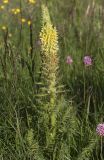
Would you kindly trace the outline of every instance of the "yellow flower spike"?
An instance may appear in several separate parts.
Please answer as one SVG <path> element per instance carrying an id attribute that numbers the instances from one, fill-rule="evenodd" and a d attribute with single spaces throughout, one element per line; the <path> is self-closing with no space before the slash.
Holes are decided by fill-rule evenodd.
<path id="1" fill-rule="evenodd" d="M 41 46 L 43 61 L 43 67 L 42 74 L 45 80 L 45 83 L 47 83 L 48 91 L 48 92 L 51 96 L 50 97 L 50 103 L 53 105 L 55 101 L 56 97 L 56 87 L 57 75 L 58 63 L 59 61 L 58 54 L 57 54 L 59 49 L 58 42 L 58 36 L 56 28 L 52 25 L 48 9 L 47 7 L 43 5 L 42 8 L 42 14 L 43 24 L 40 34 Z"/>
<path id="2" fill-rule="evenodd" d="M 9 4 L 9 0 L 3 0 L 3 3 L 7 4 L 8 2 Z"/>
<path id="3" fill-rule="evenodd" d="M 36 2 L 36 0 L 27 0 L 30 2 L 28 3 L 35 4 Z"/>
<path id="4" fill-rule="evenodd" d="M 52 54 L 50 55 L 55 54 L 57 53 L 59 48 L 58 47 L 58 38 L 56 28 L 53 28 L 51 24 L 49 25 L 45 25 L 42 29 L 41 34 L 40 32 L 40 37 L 42 44 L 42 49 L 46 55 L 49 54 L 47 55 Z"/>
<path id="5" fill-rule="evenodd" d="M 42 82 L 44 86 L 43 94 L 46 94 L 46 99 L 47 99 L 46 103 L 48 103 L 49 110 L 50 112 L 48 116 L 49 116 L 50 121 L 49 123 L 50 127 L 47 133 L 48 133 L 46 136 L 47 141 L 47 145 L 53 144 L 53 143 L 55 139 L 55 135 L 57 134 L 56 130 L 57 120 L 57 113 L 55 112 L 57 105 L 57 100 L 58 82 L 59 78 L 58 75 L 59 61 L 58 52 L 59 48 L 58 43 L 58 36 L 57 31 L 55 27 L 53 27 L 53 25 L 51 21 L 49 12 L 48 8 L 44 5 L 42 5 L 42 28 L 40 33 L 41 47 L 42 69 Z M 46 111 L 47 113 L 47 110 Z"/>

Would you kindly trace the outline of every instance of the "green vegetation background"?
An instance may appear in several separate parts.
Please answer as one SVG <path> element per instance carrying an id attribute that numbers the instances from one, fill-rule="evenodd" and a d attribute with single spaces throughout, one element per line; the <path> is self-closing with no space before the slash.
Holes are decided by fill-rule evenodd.
<path id="1" fill-rule="evenodd" d="M 44 1 L 37 0 L 36 5 L 30 5 L 24 0 L 19 1 L 12 0 L 7 4 L 5 4 L 5 9 L 0 11 L 0 88 L 0 159 L 3 160 L 103 160 L 104 156 L 102 152 L 104 143 L 96 133 L 96 128 L 97 124 L 103 122 L 104 114 L 104 4 L 103 0 L 58 0 L 48 0 L 43 3 L 48 7 L 52 22 L 57 29 L 59 41 L 59 60 L 60 58 L 59 68 L 60 84 L 64 85 L 63 93 L 58 98 L 56 107 L 59 108 L 57 116 L 57 135 L 53 142 L 50 146 L 46 146 L 46 131 L 48 123 L 47 117 L 43 107 L 45 104 L 46 100 L 40 101 L 42 95 L 39 91 L 41 84 L 40 76 L 41 72 L 41 44 L 39 38 L 42 25 L 42 19 L 41 4 Z M 91 67 L 85 67 L 83 63 L 83 57 L 86 55 L 90 55 L 94 61 Z M 12 8 L 18 8 L 22 9 L 21 15 L 14 15 L 10 12 Z M 69 54 L 72 57 L 74 61 L 72 65 L 66 64 L 66 58 Z M 21 25 L 21 18 L 25 18 L 27 22 Z M 26 23 L 31 19 L 32 23 L 32 28 Z M 6 30 L 1 29 L 6 25 Z M 1 1 L 0 5 L 3 5 Z"/>

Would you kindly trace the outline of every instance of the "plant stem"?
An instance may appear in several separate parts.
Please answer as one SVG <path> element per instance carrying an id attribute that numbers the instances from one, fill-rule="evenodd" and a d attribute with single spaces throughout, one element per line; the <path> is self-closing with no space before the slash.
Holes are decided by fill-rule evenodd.
<path id="1" fill-rule="evenodd" d="M 101 152 L 100 157 L 101 155 L 101 160 L 103 160 L 103 138 L 101 136 Z"/>

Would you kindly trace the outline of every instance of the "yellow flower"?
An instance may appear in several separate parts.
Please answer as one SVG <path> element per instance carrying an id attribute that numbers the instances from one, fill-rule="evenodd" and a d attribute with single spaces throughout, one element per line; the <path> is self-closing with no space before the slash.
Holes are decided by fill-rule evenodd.
<path id="1" fill-rule="evenodd" d="M 32 22 L 30 21 L 32 20 L 28 20 L 27 22 L 29 26 L 30 26 Z"/>
<path id="2" fill-rule="evenodd" d="M 9 4 L 9 0 L 3 0 L 3 3 L 7 4 L 8 2 Z"/>
<path id="3" fill-rule="evenodd" d="M 12 37 L 12 34 L 10 33 L 7 35 L 10 37 Z"/>
<path id="4" fill-rule="evenodd" d="M 20 13 L 20 9 L 18 7 L 16 10 L 17 13 Z"/>
<path id="5" fill-rule="evenodd" d="M 36 0 L 27 0 L 30 2 L 28 3 L 35 4 L 36 2 Z"/>
<path id="6" fill-rule="evenodd" d="M 23 17 L 21 20 L 22 23 L 25 23 L 26 21 L 25 17 L 24 19 Z"/>
<path id="7" fill-rule="evenodd" d="M 2 30 L 6 31 L 5 30 L 7 29 L 6 26 L 2 26 Z"/>
<path id="8" fill-rule="evenodd" d="M 0 8 L 2 10 L 5 8 L 4 5 L 1 5 Z"/>

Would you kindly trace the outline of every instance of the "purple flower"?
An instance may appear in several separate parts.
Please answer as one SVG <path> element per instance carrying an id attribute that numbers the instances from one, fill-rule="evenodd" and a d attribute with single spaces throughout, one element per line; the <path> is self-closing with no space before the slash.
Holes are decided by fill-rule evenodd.
<path id="1" fill-rule="evenodd" d="M 101 136 L 104 136 L 104 123 L 100 124 L 99 123 L 96 129 L 97 134 Z"/>
<path id="2" fill-rule="evenodd" d="M 73 58 L 72 60 L 71 56 L 67 56 L 66 63 L 68 64 L 72 64 L 73 62 Z"/>
<path id="3" fill-rule="evenodd" d="M 83 60 L 83 61 L 86 67 L 87 66 L 93 65 L 92 64 L 92 58 L 89 56 L 85 56 Z"/>

